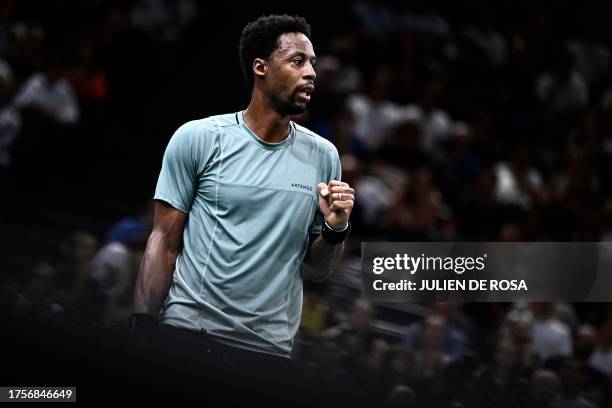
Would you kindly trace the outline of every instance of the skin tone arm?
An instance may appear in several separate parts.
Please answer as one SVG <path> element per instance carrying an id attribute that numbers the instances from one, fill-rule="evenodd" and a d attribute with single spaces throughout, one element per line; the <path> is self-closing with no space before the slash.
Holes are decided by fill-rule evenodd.
<path id="1" fill-rule="evenodd" d="M 134 313 L 142 313 L 149 314 L 157 318 L 170 286 L 177 256 L 182 246 L 182 235 L 187 215 L 164 202 L 156 201 L 154 211 L 154 223 L 152 232 L 149 237 L 136 282 L 134 297 Z"/>
<path id="2" fill-rule="evenodd" d="M 329 184 L 319 183 L 317 187 L 319 192 L 319 207 L 329 227 L 338 231 L 342 230 L 348 226 L 348 220 L 354 204 L 354 190 L 346 183 L 334 180 L 332 180 Z M 309 248 L 305 259 L 303 268 L 304 276 L 316 282 L 321 282 L 327 279 L 334 270 L 338 263 L 344 248 L 344 243 L 337 244 L 333 245 L 328 243 L 320 235 L 315 238 L 310 240 Z"/>

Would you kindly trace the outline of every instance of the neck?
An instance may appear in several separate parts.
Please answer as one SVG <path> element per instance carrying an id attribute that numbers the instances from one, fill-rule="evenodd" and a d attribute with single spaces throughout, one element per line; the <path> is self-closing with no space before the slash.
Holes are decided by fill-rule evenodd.
<path id="1" fill-rule="evenodd" d="M 268 99 L 261 90 L 254 88 L 250 102 L 244 113 L 244 120 L 249 129 L 257 135 L 263 141 L 269 143 L 278 143 L 284 140 L 289 133 L 290 120 L 288 116 L 283 116 L 272 108 Z"/>

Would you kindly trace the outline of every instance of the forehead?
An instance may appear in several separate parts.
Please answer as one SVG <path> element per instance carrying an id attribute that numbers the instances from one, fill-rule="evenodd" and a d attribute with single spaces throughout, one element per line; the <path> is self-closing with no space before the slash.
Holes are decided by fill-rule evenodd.
<path id="1" fill-rule="evenodd" d="M 313 46 L 307 36 L 302 33 L 297 32 L 293 33 L 285 33 L 280 36 L 278 40 L 278 48 L 274 51 L 273 55 L 280 57 L 299 52 L 311 56 L 315 56 Z"/>

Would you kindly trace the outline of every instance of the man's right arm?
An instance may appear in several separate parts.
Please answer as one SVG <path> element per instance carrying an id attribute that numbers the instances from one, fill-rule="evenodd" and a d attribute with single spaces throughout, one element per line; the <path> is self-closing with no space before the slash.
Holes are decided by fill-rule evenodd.
<path id="1" fill-rule="evenodd" d="M 136 281 L 134 297 L 134 313 L 151 315 L 152 317 L 157 318 L 169 290 L 177 256 L 182 247 L 182 236 L 187 216 L 184 212 L 178 210 L 163 201 L 156 201 L 154 211 L 154 223 L 152 232 L 148 240 Z"/>

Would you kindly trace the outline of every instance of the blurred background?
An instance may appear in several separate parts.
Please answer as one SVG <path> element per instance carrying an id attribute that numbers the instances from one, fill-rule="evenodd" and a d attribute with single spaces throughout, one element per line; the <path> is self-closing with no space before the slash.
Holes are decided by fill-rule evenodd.
<path id="1" fill-rule="evenodd" d="M 343 0 L 329 4 L 198 2 L 192 0 L 58 1 L 0 1 L 0 312 L 8 330 L 0 330 L 6 351 L 42 349 L 50 366 L 63 360 L 55 351 L 71 354 L 74 373 L 89 373 L 74 350 L 95 337 L 120 341 L 130 309 L 135 276 L 151 225 L 151 201 L 165 146 L 175 129 L 188 120 L 245 109 L 250 93 L 240 73 L 237 44 L 244 24 L 268 13 L 301 14 L 311 23 L 317 56 L 317 90 L 306 113 L 294 119 L 335 143 L 340 153 L 344 179 L 357 189 L 357 204 L 352 216 L 353 230 L 347 253 L 334 277 L 324 285 L 306 284 L 302 322 L 295 353 L 304 377 L 320 391 L 312 406 L 363 402 L 388 406 L 485 407 L 607 407 L 611 403 L 612 325 L 610 304 L 520 303 L 371 304 L 361 297 L 360 245 L 362 241 L 606 241 L 612 240 L 612 87 L 610 52 L 612 43 L 612 3 L 604 1 L 443 1 Z M 51 369 L 37 370 L 40 381 L 59 378 Z M 14 355 L 11 367 L 27 364 Z M 31 370 L 21 379 L 33 379 Z"/>

